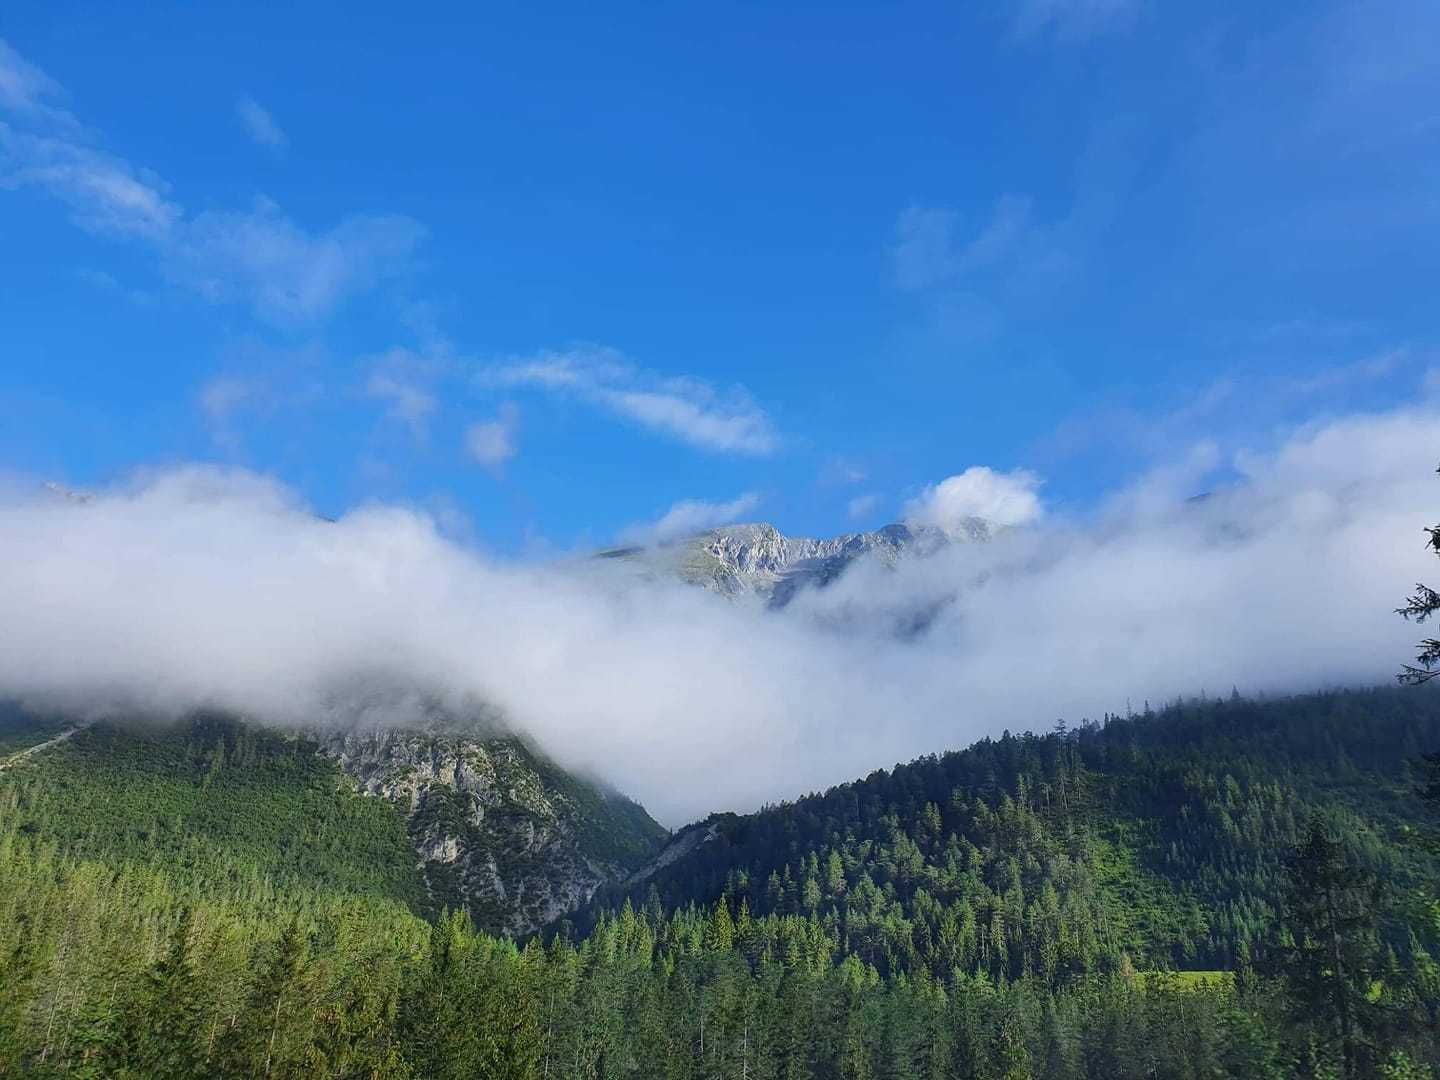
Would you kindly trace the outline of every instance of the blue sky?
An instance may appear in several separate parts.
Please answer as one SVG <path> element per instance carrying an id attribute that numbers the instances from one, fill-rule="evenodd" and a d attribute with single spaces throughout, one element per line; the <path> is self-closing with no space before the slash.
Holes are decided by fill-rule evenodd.
<path id="1" fill-rule="evenodd" d="M 425 507 L 482 544 L 508 552 L 606 544 L 688 502 L 695 521 L 739 515 L 809 534 L 883 525 L 926 488 L 975 465 L 1036 474 L 1048 506 L 1078 509 L 1201 441 L 1228 454 L 1273 443 L 1297 423 L 1393 405 L 1422 386 L 1432 365 L 1440 227 L 1440 16 L 1432 4 L 1252 5 L 1238 11 L 1122 0 L 1026 0 L 1010 5 L 930 4 L 459 8 L 313 4 L 273 19 L 240 5 L 7 4 L 0 23 L 0 470 L 87 487 L 174 462 L 221 461 L 277 475 L 328 514 L 373 498 Z"/>

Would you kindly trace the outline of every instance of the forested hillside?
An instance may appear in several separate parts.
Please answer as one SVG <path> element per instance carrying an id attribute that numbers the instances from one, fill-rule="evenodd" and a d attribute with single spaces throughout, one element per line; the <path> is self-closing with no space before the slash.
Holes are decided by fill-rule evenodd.
<path id="1" fill-rule="evenodd" d="M 597 896 L 597 906 L 711 904 L 721 896 L 757 915 L 813 916 L 836 935 L 842 949 L 884 972 L 924 970 L 940 979 L 959 969 L 1011 980 L 1035 973 L 1048 981 L 1129 961 L 1144 968 L 1232 969 L 1276 929 L 1288 860 L 1312 820 L 1321 819 L 1354 861 L 1402 895 L 1435 876 L 1436 861 L 1408 838 L 1420 812 L 1411 769 L 1421 753 L 1440 744 L 1440 694 L 1399 689 L 1313 695 L 1269 701 L 1191 702 L 1126 718 L 1109 716 L 1044 735 L 1006 735 L 954 753 L 924 759 L 748 816 L 717 815 L 672 844 L 690 852 L 622 890 Z M 1396 925 L 1390 943 L 1401 954 L 1411 947 L 1408 932 Z"/>
<path id="2" fill-rule="evenodd" d="M 116 866 L 151 868 L 172 879 L 193 880 L 203 888 L 225 883 L 241 895 L 274 890 L 317 889 L 347 894 L 385 897 L 423 913 L 429 902 L 401 816 L 382 800 L 358 798 L 335 766 L 317 754 L 315 744 L 209 715 L 180 726 L 98 724 L 79 729 L 70 738 L 0 774 L 0 793 L 8 825 L 39 849 Z"/>
<path id="3" fill-rule="evenodd" d="M 709 840 L 577 918 L 519 944 L 477 932 L 466 915 L 430 911 L 401 807 L 359 794 L 312 744 L 222 723 L 225 760 L 215 765 L 213 720 L 170 742 L 90 729 L 0 773 L 0 1073 L 89 1076 L 888 1078 L 1427 1076 L 1440 1059 L 1440 906 L 1426 813 L 1408 762 L 1440 744 L 1440 697 L 1423 691 L 1369 691 L 1260 702 L 1195 703 L 1034 737 L 1003 737 L 748 816 L 720 816 L 698 827 Z"/>
<path id="4" fill-rule="evenodd" d="M 175 725 L 133 720 L 75 726 L 61 718 L 32 716 L 12 707 L 0 715 L 0 744 L 15 753 L 8 785 L 19 828 L 72 854 L 189 867 L 219 862 L 231 873 L 390 895 L 422 914 L 463 907 L 484 930 L 528 932 L 585 902 L 598 884 L 623 877 L 656 851 L 667 835 L 637 804 L 599 785 L 570 776 L 520 739 L 491 731 L 368 729 L 362 732 L 281 734 L 218 714 L 200 714 Z M 54 747 L 25 753 L 25 747 L 56 737 Z"/>

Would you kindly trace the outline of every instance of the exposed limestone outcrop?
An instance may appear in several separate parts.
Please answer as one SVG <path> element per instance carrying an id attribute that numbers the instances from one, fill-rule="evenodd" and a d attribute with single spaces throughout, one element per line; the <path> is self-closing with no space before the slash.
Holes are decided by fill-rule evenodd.
<path id="1" fill-rule="evenodd" d="M 469 737 L 453 733 L 380 727 L 315 734 L 325 753 L 333 758 L 363 792 L 393 800 L 407 812 L 411 836 L 428 889 L 437 906 L 466 907 L 480 927 L 516 936 L 543 926 L 584 904 L 600 885 L 622 879 L 658 849 L 667 835 L 636 804 L 615 793 L 568 775 L 515 737 Z"/>

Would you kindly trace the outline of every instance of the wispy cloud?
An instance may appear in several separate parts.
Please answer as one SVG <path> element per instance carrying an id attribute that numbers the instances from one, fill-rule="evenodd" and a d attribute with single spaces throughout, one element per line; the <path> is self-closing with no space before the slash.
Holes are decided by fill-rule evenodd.
<path id="1" fill-rule="evenodd" d="M 165 185 L 157 176 L 135 169 L 125 161 L 67 138 L 24 132 L 0 120 L 0 189 L 34 185 L 45 189 L 68 206 L 77 225 L 98 233 L 143 239 L 159 245 L 168 243 L 181 216 L 181 209 L 167 198 Z"/>
<path id="2" fill-rule="evenodd" d="M 869 477 L 865 467 L 844 457 L 831 457 L 823 466 L 820 473 L 820 483 L 828 485 L 855 485 L 863 483 Z"/>
<path id="3" fill-rule="evenodd" d="M 1062 40 L 1086 39 L 1128 28 L 1135 20 L 1143 6 L 1142 0 L 1015 0 L 1012 11 L 1012 30 L 1018 38 L 1033 38 L 1049 35 Z"/>
<path id="4" fill-rule="evenodd" d="M 324 349 L 314 343 L 291 347 L 275 345 L 254 337 L 242 337 L 224 344 L 219 355 L 220 370 L 200 385 L 195 401 L 201 418 L 217 446 L 235 455 L 243 449 L 247 428 L 286 412 L 291 422 L 325 395 L 325 385 L 320 375 L 327 358 Z M 293 422 L 286 429 L 294 432 Z"/>
<path id="5" fill-rule="evenodd" d="M 899 214 L 889 252 L 893 278 L 898 288 L 915 294 L 920 302 L 925 335 L 953 347 L 957 344 L 976 345 L 995 339 L 1018 315 L 1033 318 L 1061 300 L 1077 263 L 1070 221 L 1052 224 L 1039 221 L 1028 196 L 1004 193 L 983 216 L 962 215 L 952 207 L 913 205 Z"/>
<path id="6" fill-rule="evenodd" d="M 77 279 L 104 293 L 122 298 L 127 302 L 138 307 L 149 307 L 157 300 L 155 294 L 142 289 L 132 288 L 123 284 L 112 274 L 107 271 L 93 267 L 80 266 L 74 272 Z"/>
<path id="7" fill-rule="evenodd" d="M 847 502 L 847 516 L 853 521 L 868 517 L 877 509 L 881 501 L 881 497 L 873 492 L 854 497 Z"/>
<path id="8" fill-rule="evenodd" d="M 561 352 L 552 351 L 491 366 L 479 373 L 482 384 L 505 387 L 528 387 L 556 393 L 567 393 L 657 433 L 666 435 L 707 451 L 762 456 L 775 452 L 780 442 L 768 415 L 739 387 L 723 393 L 705 381 L 689 377 L 665 377 L 639 368 L 613 350 L 586 346 Z"/>
<path id="9" fill-rule="evenodd" d="M 287 137 L 270 112 L 249 96 L 244 96 L 237 101 L 236 110 L 237 116 L 250 137 L 257 145 L 276 150 L 283 149 L 287 142 Z"/>
<path id="10" fill-rule="evenodd" d="M 656 520 L 626 528 L 619 537 L 623 543 L 637 544 L 660 543 L 693 535 L 718 526 L 731 523 L 751 513 L 761 502 L 756 493 L 746 493 L 726 502 L 715 502 L 699 500 L 683 500 L 675 503 Z"/>
<path id="11" fill-rule="evenodd" d="M 225 375 L 214 376 L 202 386 L 197 397 L 198 405 L 211 437 L 218 447 L 232 454 L 240 453 L 243 444 L 241 417 L 245 414 L 264 414 L 270 412 L 276 404 L 276 395 L 269 380 L 261 376 Z"/>
<path id="12" fill-rule="evenodd" d="M 895 228 L 895 236 L 890 252 L 895 281 L 902 289 L 915 290 L 928 288 L 951 278 L 955 265 L 955 236 L 958 226 L 958 215 L 952 208 L 912 205 L 901 212 Z"/>
<path id="13" fill-rule="evenodd" d="M 76 223 L 91 232 L 143 242 L 155 254 L 162 273 L 173 282 L 214 301 L 246 305 L 263 320 L 281 326 L 300 326 L 321 320 L 352 296 L 368 291 L 386 277 L 403 270 L 424 233 L 419 223 L 399 215 L 355 215 L 328 229 L 310 230 L 289 219 L 274 202 L 261 197 L 247 210 L 190 213 L 170 196 L 169 187 L 161 178 L 97 147 L 67 112 L 44 105 L 46 97 L 60 93 L 57 84 L 0 41 L 0 105 L 20 126 L 0 120 L 0 189 L 33 185 L 67 204 Z"/>
<path id="14" fill-rule="evenodd" d="M 962 219 L 954 209 L 943 206 L 911 206 L 899 215 L 890 254 L 896 282 L 903 289 L 919 291 L 962 283 L 967 277 L 983 271 L 1001 272 L 1013 276 L 1031 276 L 1063 270 L 1068 260 L 1049 231 L 1035 219 L 1031 199 L 1021 195 L 1006 194 L 997 199 L 988 217 L 979 223 L 968 236 L 962 235 Z"/>
<path id="15" fill-rule="evenodd" d="M 391 419 L 403 424 L 417 441 L 424 440 L 428 432 L 429 422 L 436 409 L 437 402 L 433 394 L 415 378 L 391 368 L 373 370 L 365 385 L 365 392 L 367 396 L 385 403 L 386 415 Z"/>
<path id="16" fill-rule="evenodd" d="M 1111 258 L 1108 240 L 1127 209 L 1143 163 L 1143 129 L 1123 113 L 1092 122 L 1069 175 L 1048 186 L 1068 191 L 1068 201 L 1047 198 L 1043 205 L 1022 191 L 1002 189 L 988 205 L 961 210 L 943 203 L 916 203 L 900 212 L 887 252 L 895 285 L 916 295 L 921 347 L 938 345 L 946 349 L 985 344 L 1017 324 L 1046 325 L 1060 311 L 1074 310 L 1096 279 L 1095 271 Z"/>
<path id="17" fill-rule="evenodd" d="M 348 218 L 328 230 L 312 233 L 287 218 L 273 202 L 260 197 L 248 212 L 205 212 L 189 219 L 161 249 L 166 271 L 176 281 L 213 300 L 245 303 L 265 320 L 282 326 L 310 324 L 332 313 L 344 300 L 369 290 L 402 267 L 425 233 L 419 224 L 401 215 L 361 215 Z"/>
<path id="18" fill-rule="evenodd" d="M 1097 401 L 1072 414 L 1030 448 L 1029 457 L 1045 463 L 1096 455 L 1122 462 L 1127 470 L 1140 461 L 1171 455 L 1177 442 L 1209 441 L 1231 448 L 1267 432 L 1277 432 L 1305 418 L 1341 412 L 1361 402 L 1389 400 L 1412 379 L 1418 380 L 1436 358 L 1432 352 L 1401 346 L 1376 349 L 1331 362 L 1314 362 L 1301 373 L 1266 373 L 1264 360 L 1272 334 L 1267 328 L 1260 336 L 1262 349 L 1240 352 L 1237 366 L 1203 382 L 1177 386 L 1162 404 L 1142 407 L 1118 397 Z M 1305 337 L 1300 341 L 1307 355 L 1315 356 L 1321 350 Z"/>
<path id="19" fill-rule="evenodd" d="M 0 109 L 41 118 L 52 124 L 70 128 L 78 127 L 78 123 L 72 115 L 57 103 L 65 97 L 63 87 L 36 66 L 28 62 L 2 38 L 0 38 Z"/>
<path id="20" fill-rule="evenodd" d="M 216 421 L 223 421 L 229 418 L 237 408 L 253 400 L 260 395 L 263 384 L 257 380 L 228 376 L 218 376 L 208 381 L 202 388 L 199 397 L 200 407 L 207 417 Z"/>
<path id="21" fill-rule="evenodd" d="M 497 473 L 518 453 L 517 435 L 519 414 L 513 403 L 505 403 L 495 418 L 470 424 L 465 430 L 464 439 L 465 451 L 470 458 L 492 472 Z"/>

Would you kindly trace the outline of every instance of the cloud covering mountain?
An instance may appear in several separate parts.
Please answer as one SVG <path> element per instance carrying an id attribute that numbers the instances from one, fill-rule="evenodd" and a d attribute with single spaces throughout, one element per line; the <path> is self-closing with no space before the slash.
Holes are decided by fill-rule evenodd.
<path id="1" fill-rule="evenodd" d="M 1016 524 L 983 543 L 949 544 L 924 557 L 857 561 L 825 588 L 803 590 L 782 611 L 731 601 L 673 580 L 605 572 L 610 560 L 579 559 L 539 564 L 500 560 L 447 539 L 428 517 L 400 506 L 364 505 L 332 522 L 314 515 L 282 484 L 250 472 L 192 467 L 145 473 L 84 500 L 11 489 L 0 505 L 0 604 L 10 628 L 0 639 L 0 692 L 83 709 L 134 707 L 170 712 L 213 703 L 290 724 L 403 718 L 424 696 L 493 704 L 562 761 L 610 779 L 672 825 L 714 808 L 754 806 L 1005 728 L 1023 729 L 1184 694 L 1275 691 L 1386 679 L 1408 655 L 1416 630 L 1390 613 L 1411 584 L 1434 570 L 1419 529 L 1436 515 L 1437 412 L 1427 409 L 1348 417 L 1298 431 L 1273 449 L 1226 461 L 1236 479 L 1203 500 L 1186 500 L 1217 464 L 1203 448 L 1156 472 L 1083 520 L 1021 502 Z"/>

